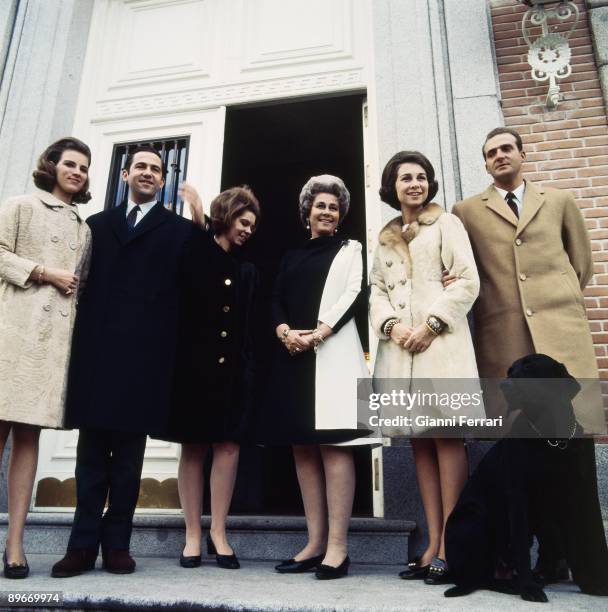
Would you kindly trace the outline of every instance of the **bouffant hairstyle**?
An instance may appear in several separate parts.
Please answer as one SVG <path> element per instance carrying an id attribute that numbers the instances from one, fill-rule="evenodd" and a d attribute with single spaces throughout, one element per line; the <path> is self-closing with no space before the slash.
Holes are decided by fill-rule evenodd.
<path id="1" fill-rule="evenodd" d="M 381 200 L 393 208 L 400 211 L 401 206 L 396 193 L 395 186 L 399 166 L 404 163 L 413 163 L 422 167 L 426 174 L 429 187 L 428 194 L 423 206 L 431 202 L 437 194 L 439 187 L 438 182 L 435 177 L 435 171 L 433 166 L 426 156 L 417 151 L 400 151 L 391 158 L 386 165 L 383 171 L 381 181 L 381 186 L 379 193 Z"/>
<path id="2" fill-rule="evenodd" d="M 51 144 L 47 148 L 40 156 L 38 160 L 36 169 L 32 174 L 34 183 L 38 188 L 51 193 L 57 184 L 56 171 L 56 166 L 64 152 L 68 150 L 72 150 L 80 153 L 86 156 L 90 166 L 91 160 L 91 153 L 90 149 L 84 142 L 72 137 L 65 137 Z M 88 176 L 82 188 L 82 189 L 73 196 L 72 201 L 75 203 L 86 203 L 91 199 L 91 195 L 88 190 L 89 186 Z"/>
<path id="3" fill-rule="evenodd" d="M 321 193 L 328 193 L 333 195 L 338 199 L 339 209 L 339 223 L 340 225 L 348 213 L 350 205 L 350 194 L 343 181 L 338 177 L 326 174 L 311 177 L 302 188 L 299 198 L 299 205 L 300 219 L 305 227 L 309 219 L 312 206 L 315 196 Z"/>
<path id="4" fill-rule="evenodd" d="M 151 145 L 147 144 L 142 144 L 134 147 L 135 148 L 130 149 L 125 162 L 124 169 L 129 172 L 134 157 L 137 153 L 144 152 L 152 153 L 159 157 L 160 161 L 161 169 L 164 174 L 164 167 L 162 157 L 158 150 Z"/>
<path id="5" fill-rule="evenodd" d="M 486 157 L 485 146 L 488 140 L 498 135 L 505 134 L 510 134 L 515 138 L 517 146 L 519 151 L 523 151 L 523 142 L 521 136 L 515 129 L 507 127 L 498 127 L 490 131 L 486 136 L 484 142 L 482 146 L 482 155 L 485 161 Z"/>
<path id="6" fill-rule="evenodd" d="M 222 192 L 211 202 L 210 209 L 211 224 L 216 235 L 220 235 L 227 232 L 230 228 L 235 220 L 246 211 L 252 212 L 256 216 L 256 220 L 253 230 L 257 226 L 260 215 L 260 208 L 259 203 L 252 190 L 246 185 L 237 187 L 233 187 Z"/>

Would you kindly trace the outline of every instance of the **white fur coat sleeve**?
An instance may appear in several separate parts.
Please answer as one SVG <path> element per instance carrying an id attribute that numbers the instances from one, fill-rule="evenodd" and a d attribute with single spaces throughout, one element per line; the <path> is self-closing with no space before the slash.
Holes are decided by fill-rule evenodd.
<path id="1" fill-rule="evenodd" d="M 465 317 L 471 308 L 479 293 L 480 283 L 472 249 L 467 233 L 461 221 L 453 214 L 442 214 L 437 221 L 441 231 L 441 256 L 443 264 L 450 274 L 457 277 L 434 302 L 429 307 L 427 315 L 434 315 L 443 321 L 448 327 L 448 331 L 452 330 L 455 323 Z"/>
<path id="2" fill-rule="evenodd" d="M 381 339 L 388 339 L 382 329 L 385 322 L 389 319 L 394 318 L 399 319 L 400 317 L 391 303 L 386 286 L 381 264 L 380 253 L 380 245 L 375 250 L 374 259 L 370 275 L 369 315 L 372 327 L 377 335 Z"/>

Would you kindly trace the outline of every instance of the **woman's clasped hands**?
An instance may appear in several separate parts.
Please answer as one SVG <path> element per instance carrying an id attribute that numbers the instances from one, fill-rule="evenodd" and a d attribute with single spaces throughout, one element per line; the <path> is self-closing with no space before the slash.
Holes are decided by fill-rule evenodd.
<path id="1" fill-rule="evenodd" d="M 411 353 L 421 353 L 427 350 L 433 341 L 437 337 L 424 322 L 414 327 L 411 327 L 403 323 L 398 323 L 393 326 L 391 332 L 390 339 L 398 345 Z"/>

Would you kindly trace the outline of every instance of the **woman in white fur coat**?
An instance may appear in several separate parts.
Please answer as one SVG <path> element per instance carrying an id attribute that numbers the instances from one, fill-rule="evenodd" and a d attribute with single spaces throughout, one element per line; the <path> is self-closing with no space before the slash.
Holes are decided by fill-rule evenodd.
<path id="1" fill-rule="evenodd" d="M 427 158 L 418 152 L 403 151 L 394 155 L 383 171 L 380 194 L 383 201 L 402 213 L 381 230 L 371 272 L 370 315 L 371 323 L 380 340 L 374 374 L 375 390 L 396 386 L 394 379 L 411 391 L 412 380 L 446 378 L 476 380 L 478 376 L 473 346 L 466 316 L 479 292 L 479 280 L 469 239 L 459 219 L 431 201 L 438 191 L 434 168 Z M 421 557 L 411 560 L 400 576 L 405 579 L 423 579 L 429 584 L 445 582 L 446 570 L 443 534 L 445 523 L 467 478 L 467 458 L 462 438 L 416 437 L 430 432 L 413 418 L 413 427 L 391 429 L 389 435 L 411 435 L 418 481 L 429 532 L 428 547 Z M 452 285 L 445 289 L 441 281 L 444 268 L 458 278 Z M 435 406 L 433 416 L 442 416 L 442 409 Z M 473 416 L 482 416 L 482 409 L 478 408 Z M 444 408 L 443 413 L 450 413 L 452 408 Z"/>

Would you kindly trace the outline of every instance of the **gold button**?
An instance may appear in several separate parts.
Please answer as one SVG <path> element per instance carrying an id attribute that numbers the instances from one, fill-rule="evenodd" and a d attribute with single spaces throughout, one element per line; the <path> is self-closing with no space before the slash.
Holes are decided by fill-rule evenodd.
<path id="1" fill-rule="evenodd" d="M 519 276 L 519 277 L 521 281 L 525 281 L 527 277 L 525 273 L 521 273 Z"/>
<path id="2" fill-rule="evenodd" d="M 532 316 L 533 314 L 533 310 L 529 308 L 526 311 L 527 316 Z"/>
<path id="3" fill-rule="evenodd" d="M 230 311 L 230 306 L 226 305 L 223 308 L 223 312 L 227 313 L 228 312 Z"/>
<path id="4" fill-rule="evenodd" d="M 45 304 L 43 307 L 43 309 L 45 312 L 49 312 L 51 310 L 51 306 L 49 304 Z"/>
<path id="5" fill-rule="evenodd" d="M 224 282 L 226 286 L 230 286 L 232 282 L 231 279 L 227 278 Z"/>
<path id="6" fill-rule="evenodd" d="M 220 357 L 218 360 L 218 363 L 223 364 L 225 362 L 225 358 L 224 357 Z"/>
<path id="7" fill-rule="evenodd" d="M 518 238 L 515 240 L 515 244 L 518 246 L 520 246 L 522 244 L 522 240 Z"/>
<path id="8" fill-rule="evenodd" d="M 222 338 L 226 338 L 228 334 L 227 333 L 226 331 L 221 331 L 220 335 Z"/>
<path id="9" fill-rule="evenodd" d="M 59 241 L 59 237 L 55 235 L 54 234 L 51 238 L 51 240 L 53 243 L 57 243 Z"/>

